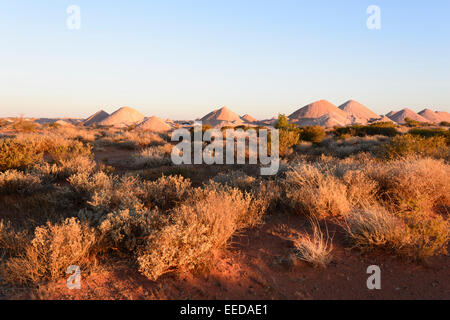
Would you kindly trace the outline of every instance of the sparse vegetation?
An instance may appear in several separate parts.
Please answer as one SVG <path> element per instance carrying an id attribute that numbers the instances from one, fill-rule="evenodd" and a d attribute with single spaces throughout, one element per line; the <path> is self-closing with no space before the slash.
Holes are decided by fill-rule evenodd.
<path id="1" fill-rule="evenodd" d="M 339 127 L 334 129 L 334 134 L 337 136 L 342 138 L 346 135 L 353 136 L 353 137 L 357 136 L 361 137 L 368 136 L 380 135 L 384 136 L 393 137 L 400 133 L 396 130 L 397 125 L 391 122 L 380 122 L 367 125 L 355 125 L 344 127 Z"/>
<path id="2" fill-rule="evenodd" d="M 304 141 L 307 141 L 315 143 L 319 143 L 325 138 L 326 134 L 325 130 L 323 127 L 319 126 L 307 126 L 300 129 L 300 139 Z"/>
<path id="3" fill-rule="evenodd" d="M 434 136 L 427 139 L 417 135 L 406 134 L 394 137 L 391 142 L 381 148 L 381 152 L 387 159 L 393 159 L 417 155 L 423 157 L 444 158 L 448 158 L 449 154 L 449 148 L 444 137 L 440 136 Z"/>
<path id="4" fill-rule="evenodd" d="M 298 228 L 293 238 L 296 256 L 316 267 L 326 267 L 331 261 L 333 245 L 326 225 L 331 224 L 343 230 L 349 239 L 342 245 L 365 251 L 376 250 L 420 260 L 446 253 L 449 241 L 450 175 L 448 133 L 445 129 L 413 128 L 406 134 L 400 134 L 395 126 L 389 123 L 339 128 L 328 134 L 320 127 L 299 128 L 281 114 L 277 126 L 280 130 L 280 153 L 284 158 L 275 177 L 261 177 L 251 168 L 234 166 L 224 169 L 171 165 L 170 156 L 173 145 L 166 142 L 168 137 L 147 132 L 109 128 L 43 127 L 32 132 L 18 131 L 0 139 L 0 278 L 9 284 L 33 287 L 63 277 L 69 264 L 77 264 L 86 272 L 110 261 L 123 261 L 153 281 L 158 281 L 165 273 L 208 269 L 215 265 L 217 257 L 237 235 L 249 228 L 259 228 L 274 216 L 291 215 L 297 219 L 309 219 L 312 228 Z"/>

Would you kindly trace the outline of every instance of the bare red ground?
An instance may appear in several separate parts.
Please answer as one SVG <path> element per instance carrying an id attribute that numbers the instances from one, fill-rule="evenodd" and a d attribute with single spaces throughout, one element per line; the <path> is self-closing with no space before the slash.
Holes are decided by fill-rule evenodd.
<path id="1" fill-rule="evenodd" d="M 325 269 L 316 269 L 295 257 L 292 241 L 293 236 L 304 231 L 307 225 L 304 219 L 296 216 L 281 215 L 272 218 L 263 226 L 258 229 L 248 231 L 234 238 L 229 248 L 216 253 L 216 257 L 212 266 L 208 272 L 173 274 L 165 275 L 156 282 L 152 282 L 138 273 L 135 267 L 127 266 L 116 266 L 108 271 L 94 273 L 82 278 L 82 290 L 67 290 L 64 280 L 42 287 L 34 298 L 53 299 L 450 299 L 450 273 L 448 256 L 434 257 L 424 265 L 391 256 L 385 253 L 363 253 L 351 249 L 337 226 L 329 226 L 334 238 L 333 262 Z M 368 276 L 365 271 L 369 265 L 378 265 L 381 269 L 381 290 L 368 290 L 366 284 Z"/>

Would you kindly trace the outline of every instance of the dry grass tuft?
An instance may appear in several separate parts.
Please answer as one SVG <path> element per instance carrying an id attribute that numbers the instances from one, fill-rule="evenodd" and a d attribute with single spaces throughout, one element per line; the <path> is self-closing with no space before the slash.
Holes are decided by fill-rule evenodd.
<path id="1" fill-rule="evenodd" d="M 315 219 L 311 219 L 310 221 L 313 231 L 312 235 L 303 235 L 298 238 L 294 240 L 294 245 L 296 249 L 299 259 L 303 260 L 311 264 L 312 266 L 324 268 L 330 263 L 332 259 L 332 255 L 331 253 L 333 248 L 332 244 L 332 240 L 328 233 L 328 228 L 324 234 L 320 227 L 319 222 Z"/>

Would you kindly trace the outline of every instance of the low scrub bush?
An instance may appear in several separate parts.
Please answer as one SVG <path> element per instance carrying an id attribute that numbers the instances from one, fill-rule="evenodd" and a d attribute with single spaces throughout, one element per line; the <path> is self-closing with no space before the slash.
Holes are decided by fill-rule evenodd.
<path id="1" fill-rule="evenodd" d="M 325 130 L 323 127 L 319 126 L 305 126 L 307 127 L 302 127 L 300 130 L 300 138 L 301 140 L 315 143 L 319 143 L 325 138 L 326 134 Z"/>
<path id="2" fill-rule="evenodd" d="M 150 279 L 155 280 L 164 274 L 176 270 L 188 270 L 207 265 L 212 259 L 214 250 L 219 249 L 226 245 L 228 241 L 235 231 L 246 226 L 243 216 L 247 214 L 251 200 L 251 198 L 246 196 L 236 189 L 224 188 L 213 184 L 201 189 L 195 189 L 190 198 L 184 203 L 174 209 L 170 216 L 170 222 L 159 231 L 150 235 L 147 240 L 145 245 L 139 249 L 137 259 L 139 266 L 139 270 Z"/>
<path id="3" fill-rule="evenodd" d="M 156 206 L 163 210 L 167 210 L 172 208 L 187 198 L 191 189 L 191 181 L 180 176 L 163 176 L 155 181 L 145 182 L 143 186 L 144 197 L 145 201 L 148 201 L 152 206 Z"/>
<path id="4" fill-rule="evenodd" d="M 424 138 L 417 135 L 406 134 L 394 137 L 391 142 L 381 147 L 380 151 L 383 156 L 388 159 L 394 159 L 411 156 L 415 156 L 439 158 L 447 158 L 449 155 L 449 148 L 446 143 L 446 139 L 441 136 L 436 136 L 428 138 Z"/>
<path id="5" fill-rule="evenodd" d="M 381 207 L 376 207 L 372 208 L 367 208 L 360 210 L 354 210 L 349 213 L 346 218 L 344 227 L 347 233 L 357 247 L 362 250 L 367 250 L 377 248 L 384 248 L 402 254 L 407 250 L 411 242 L 411 236 L 408 229 L 403 222 L 392 214 L 388 212 Z"/>
<path id="6" fill-rule="evenodd" d="M 47 142 L 47 151 L 55 162 L 60 163 L 78 157 L 83 157 L 88 158 L 92 157 L 92 146 L 76 140 L 62 139 L 54 140 L 50 138 Z"/>
<path id="7" fill-rule="evenodd" d="M 41 179 L 35 175 L 29 174 L 14 170 L 9 170 L 4 172 L 0 172 L 0 194 L 32 194 L 42 188 Z"/>
<path id="8" fill-rule="evenodd" d="M 95 263 L 94 255 L 96 244 L 96 234 L 94 230 L 76 219 L 70 218 L 59 224 L 49 224 L 36 228 L 33 239 L 24 247 L 22 252 L 16 256 L 9 258 L 1 269 L 1 275 L 3 279 L 11 283 L 19 284 L 36 283 L 47 280 L 56 280 L 65 275 L 67 268 L 71 265 L 77 265 L 84 271 Z"/>
<path id="9" fill-rule="evenodd" d="M 350 203 L 347 198 L 347 192 L 345 184 L 332 174 L 328 168 L 320 165 L 316 166 L 308 164 L 301 164 L 293 167 L 287 172 L 283 182 L 287 199 L 291 207 L 295 212 L 312 216 L 321 219 L 331 216 L 341 216 L 346 214 L 350 209 Z"/>
<path id="10" fill-rule="evenodd" d="M 100 240 L 100 247 L 105 251 L 110 251 L 119 252 L 125 255 L 134 254 L 137 249 L 145 246 L 146 239 L 152 234 L 159 231 L 162 227 L 168 223 L 167 218 L 158 211 L 138 211 L 126 209 L 116 211 L 108 214 L 102 218 L 99 224 Z"/>
<path id="11" fill-rule="evenodd" d="M 399 134 L 394 123 L 384 122 L 376 123 L 368 125 L 355 125 L 344 127 L 339 127 L 334 129 L 334 134 L 339 137 L 346 135 L 355 136 L 361 136 L 359 137 L 367 136 L 380 135 L 384 136 L 393 137 Z"/>
<path id="12" fill-rule="evenodd" d="M 13 123 L 12 128 L 15 130 L 21 132 L 32 132 L 38 129 L 39 127 L 40 126 L 36 123 L 35 122 L 23 119 L 18 119 Z"/>
<path id="13" fill-rule="evenodd" d="M 22 253 L 23 249 L 27 244 L 29 240 L 26 232 L 16 232 L 12 227 L 10 222 L 6 221 L 0 220 L 0 260 L 6 259 L 12 256 L 16 256 L 21 253 Z M 0 269 L 2 267 L 0 264 Z"/>
<path id="14" fill-rule="evenodd" d="M 172 150 L 172 144 L 166 144 L 162 146 L 152 146 L 142 150 L 138 153 L 133 156 L 133 161 L 135 166 L 140 167 L 148 168 L 150 167 L 154 167 L 166 165 L 170 165 L 171 161 L 170 157 Z"/>
<path id="15" fill-rule="evenodd" d="M 4 139 L 0 139 L 0 171 L 11 169 L 24 169 L 29 167 L 38 162 L 42 160 L 43 153 L 35 148 L 35 145 L 24 142 L 20 142 L 13 140 L 15 139 L 8 138 Z"/>
<path id="16" fill-rule="evenodd" d="M 437 136 L 444 137 L 446 138 L 450 136 L 450 131 L 440 128 L 413 128 L 408 131 L 408 133 L 412 135 L 416 135 L 420 136 L 424 138 L 436 137 Z"/>
<path id="17" fill-rule="evenodd" d="M 278 116 L 278 120 L 274 127 L 279 130 L 279 154 L 282 158 L 292 152 L 292 147 L 299 143 L 300 139 L 300 131 L 298 127 L 294 124 L 289 122 L 288 118 L 285 115 L 281 114 Z"/>
<path id="18" fill-rule="evenodd" d="M 430 209 L 434 207 L 441 206 L 447 207 L 450 206 L 450 181 L 448 177 L 450 176 L 450 166 L 442 160 L 414 158 L 408 158 L 382 163 L 377 163 L 372 165 L 367 168 L 368 175 L 378 183 L 380 189 L 379 193 L 385 199 L 386 204 L 395 206 L 395 210 L 410 210 L 418 207 L 424 209 Z"/>
<path id="19" fill-rule="evenodd" d="M 243 171 L 237 170 L 233 170 L 233 171 L 225 173 L 220 173 L 213 178 L 213 181 L 226 185 L 233 187 L 239 188 L 241 190 L 249 190 L 252 186 L 253 184 L 256 180 L 256 178 L 249 176 L 245 173 Z"/>
<path id="20" fill-rule="evenodd" d="M 358 248 L 365 250 L 377 248 L 382 248 L 393 252 L 399 255 L 408 256 L 417 260 L 424 260 L 432 256 L 439 254 L 447 254 L 447 248 L 450 238 L 449 228 L 450 224 L 441 216 L 419 210 L 413 212 L 394 214 L 380 207 L 376 208 L 370 208 L 362 210 L 352 211 L 346 218 L 345 230 Z"/>

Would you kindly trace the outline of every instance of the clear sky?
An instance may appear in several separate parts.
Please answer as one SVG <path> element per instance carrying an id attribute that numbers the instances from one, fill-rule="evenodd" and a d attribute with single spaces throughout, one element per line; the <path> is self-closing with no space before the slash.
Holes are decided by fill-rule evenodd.
<path id="1" fill-rule="evenodd" d="M 100 0 L 0 0 L 0 116 L 85 117 L 102 108 L 110 113 L 121 106 L 131 106 L 145 114 L 175 119 L 200 117 L 217 107 L 226 106 L 240 114 L 248 113 L 259 119 L 271 117 L 279 113 L 288 114 L 315 100 L 326 99 L 337 105 L 354 98 L 379 113 L 407 107 L 419 112 L 425 106 L 450 112 L 450 0 L 415 1 L 395 0 L 317 0 L 313 1 L 259 0 L 108 1 Z M 68 30 L 66 23 L 68 16 L 66 10 L 69 5 L 78 5 L 81 10 L 81 30 Z M 378 5 L 381 10 L 381 30 L 369 30 L 366 25 L 368 5 Z"/>

